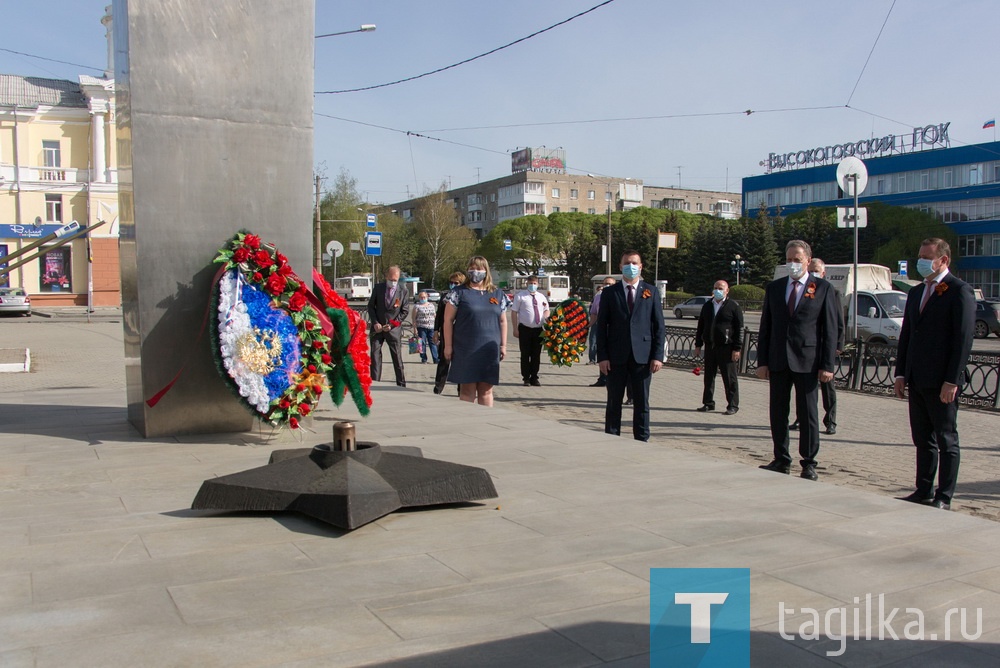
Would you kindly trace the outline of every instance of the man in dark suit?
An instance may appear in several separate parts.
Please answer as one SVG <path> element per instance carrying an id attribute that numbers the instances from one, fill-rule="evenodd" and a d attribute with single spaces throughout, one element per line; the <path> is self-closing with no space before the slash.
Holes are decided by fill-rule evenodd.
<path id="1" fill-rule="evenodd" d="M 789 278 L 773 280 L 766 288 L 761 316 L 757 361 L 759 378 L 769 380 L 769 412 L 774 458 L 770 463 L 760 468 L 788 474 L 792 461 L 789 451 L 789 405 L 793 386 L 796 394 L 796 414 L 800 417 L 799 444 L 803 479 L 817 480 L 816 459 L 819 448 L 818 412 L 817 408 L 818 384 L 832 381 L 836 354 L 837 336 L 837 312 L 839 308 L 832 285 L 827 281 L 810 276 L 806 270 L 811 258 L 811 248 L 805 241 L 793 240 L 786 245 L 786 260 L 789 271 Z"/>
<path id="2" fill-rule="evenodd" d="M 820 383 L 820 390 L 822 403 L 824 410 L 824 417 L 822 421 L 826 429 L 825 433 L 832 435 L 836 433 L 837 419 L 837 399 L 835 383 L 832 379 L 830 382 Z M 837 355 L 841 354 L 845 344 L 845 326 L 841 294 L 834 287 L 834 292 L 838 307 L 838 318 Z M 818 278 L 825 278 L 826 274 L 824 261 L 818 258 L 813 258 L 809 265 L 809 273 Z M 789 426 L 790 430 L 798 430 L 800 421 L 796 418 L 795 422 Z"/>
<path id="3" fill-rule="evenodd" d="M 916 447 L 916 491 L 903 499 L 948 510 L 956 487 L 960 458 L 957 424 L 957 393 L 964 380 L 974 332 L 976 303 L 971 286 L 950 273 L 950 246 L 938 237 L 923 240 L 919 253 L 917 270 L 925 279 L 924 285 L 913 287 L 908 293 L 899 341 L 894 389 L 897 397 L 904 398 L 908 386 L 910 427 L 913 442 Z M 935 473 L 938 479 L 937 490 L 933 492 Z"/>
<path id="4" fill-rule="evenodd" d="M 633 401 L 633 435 L 636 440 L 649 441 L 649 390 L 651 374 L 659 371 L 663 364 L 665 333 L 661 299 L 655 287 L 641 279 L 642 260 L 638 251 L 629 250 L 622 254 L 621 263 L 623 280 L 603 290 L 597 318 L 597 356 L 600 372 L 607 377 L 607 399 L 605 419 L 605 433 L 620 435 L 622 406 L 626 385 L 630 388 Z"/>
<path id="5" fill-rule="evenodd" d="M 444 332 L 443 328 L 445 308 L 445 300 L 446 294 L 439 299 L 434 325 L 433 341 L 441 352 L 444 348 Z M 435 379 L 433 391 L 436 394 L 441 394 L 446 386 L 448 373 L 451 365 L 450 361 L 440 354 Z M 449 292 L 458 286 L 464 284 L 466 277 L 463 272 L 455 272 L 450 275 L 448 284 Z"/>
<path id="6" fill-rule="evenodd" d="M 382 344 L 387 343 L 390 350 L 397 386 L 406 387 L 403 365 L 401 343 L 402 333 L 402 324 L 406 321 L 409 311 L 409 299 L 404 287 L 399 284 L 400 270 L 398 266 L 391 266 L 386 272 L 385 281 L 376 284 L 367 306 L 371 329 L 369 337 L 371 361 L 371 378 L 380 382 L 382 366 Z"/>
<path id="7" fill-rule="evenodd" d="M 713 287 L 713 299 L 703 305 L 699 318 L 695 339 L 695 356 L 699 358 L 703 345 L 705 350 L 704 388 L 702 406 L 696 410 L 702 412 L 713 411 L 715 407 L 714 396 L 714 385 L 717 372 L 721 372 L 727 403 L 726 415 L 735 415 L 739 409 L 739 393 L 736 367 L 740 357 L 742 346 L 743 315 L 739 304 L 728 298 L 729 286 L 725 280 L 718 280 Z"/>

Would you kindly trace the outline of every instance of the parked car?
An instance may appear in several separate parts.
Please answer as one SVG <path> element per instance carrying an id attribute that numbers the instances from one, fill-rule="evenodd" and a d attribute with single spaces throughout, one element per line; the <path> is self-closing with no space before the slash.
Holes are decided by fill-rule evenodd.
<path id="1" fill-rule="evenodd" d="M 677 319 L 681 319 L 686 316 L 689 316 L 698 319 L 703 305 L 713 298 L 710 296 L 695 296 L 675 306 L 674 311 L 674 315 Z"/>
<path id="2" fill-rule="evenodd" d="M 1000 303 L 983 300 L 977 300 L 976 318 L 974 334 L 975 338 L 987 338 L 991 332 L 1000 337 Z"/>
<path id="3" fill-rule="evenodd" d="M 427 293 L 429 302 L 438 302 L 441 297 L 441 293 L 435 289 L 429 288 L 421 290 Z"/>
<path id="4" fill-rule="evenodd" d="M 0 313 L 9 313 L 31 316 L 30 298 L 24 289 L 6 287 L 0 289 Z"/>

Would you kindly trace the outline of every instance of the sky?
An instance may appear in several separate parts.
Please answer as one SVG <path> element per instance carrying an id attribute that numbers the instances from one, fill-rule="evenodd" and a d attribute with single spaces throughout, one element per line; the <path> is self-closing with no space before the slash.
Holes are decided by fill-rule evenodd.
<path id="1" fill-rule="evenodd" d="M 650 185 L 740 192 L 740 178 L 761 173 L 767 155 L 913 131 L 913 127 L 948 122 L 952 147 L 995 140 L 995 130 L 982 130 L 983 122 L 1000 115 L 1000 90 L 992 73 L 1000 3 L 993 0 L 846 0 L 836 3 L 807 0 L 615 0 L 525 41 L 440 73 L 369 91 L 315 95 L 315 166 L 329 187 L 341 169 L 353 176 L 364 201 L 389 204 L 445 186 L 460 187 L 510 174 L 510 151 L 525 147 L 564 148 L 569 173 L 636 178 Z M 604 0 L 316 0 L 316 34 L 351 30 L 374 23 L 377 30 L 315 40 L 315 91 L 333 91 L 379 85 L 449 66 L 525 37 L 597 6 Z M 105 30 L 100 21 L 109 0 L 0 0 L 0 48 L 75 64 L 67 65 L 0 51 L 0 73 L 76 80 L 79 74 L 100 75 L 106 64 Z"/>

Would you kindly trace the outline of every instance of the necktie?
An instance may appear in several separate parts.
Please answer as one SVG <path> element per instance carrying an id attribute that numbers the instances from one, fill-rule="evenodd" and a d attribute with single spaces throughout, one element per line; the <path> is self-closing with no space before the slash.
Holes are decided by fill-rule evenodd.
<path id="1" fill-rule="evenodd" d="M 388 288 L 386 294 L 386 301 L 391 304 L 393 297 L 394 292 L 394 288 Z"/>
<path id="2" fill-rule="evenodd" d="M 627 301 L 628 305 L 629 312 L 632 313 L 634 305 L 634 286 L 628 285 Z"/>
<path id="3" fill-rule="evenodd" d="M 536 295 L 532 295 L 533 302 L 534 318 L 535 316 L 534 324 L 540 324 L 540 314 Z"/>
<path id="4" fill-rule="evenodd" d="M 925 283 L 925 287 L 920 306 L 918 310 L 922 313 L 933 291 L 934 285 L 934 280 L 926 280 Z"/>
<path id="5" fill-rule="evenodd" d="M 791 285 L 791 291 L 790 296 L 788 302 L 788 308 L 790 316 L 794 315 L 795 310 L 797 301 L 797 293 L 800 283 L 797 281 L 793 281 Z"/>

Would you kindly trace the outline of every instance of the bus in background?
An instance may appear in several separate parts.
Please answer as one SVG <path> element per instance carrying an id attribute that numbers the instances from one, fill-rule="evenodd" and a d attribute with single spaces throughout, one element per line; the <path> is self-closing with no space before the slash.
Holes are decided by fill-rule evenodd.
<path id="1" fill-rule="evenodd" d="M 540 293 L 545 295 L 550 303 L 554 305 L 566 300 L 570 298 L 570 281 L 568 275 L 549 274 L 551 275 L 538 276 L 538 289 Z M 527 282 L 528 276 L 514 276 L 514 291 L 527 290 Z"/>
<path id="2" fill-rule="evenodd" d="M 351 275 L 342 277 L 336 279 L 334 289 L 340 296 L 349 301 L 368 300 L 371 296 L 373 287 L 371 277 L 367 275 Z"/>

